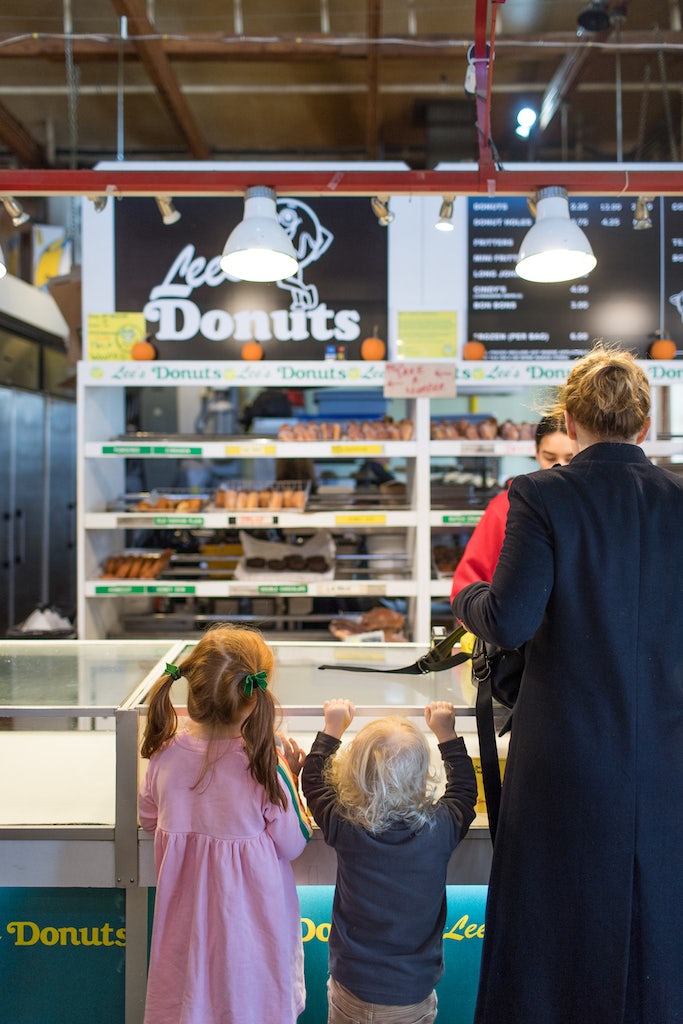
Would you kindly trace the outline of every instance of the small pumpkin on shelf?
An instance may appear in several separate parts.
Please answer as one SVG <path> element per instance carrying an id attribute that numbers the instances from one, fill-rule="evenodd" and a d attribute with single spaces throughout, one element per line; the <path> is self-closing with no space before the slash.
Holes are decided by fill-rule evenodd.
<path id="1" fill-rule="evenodd" d="M 131 347 L 130 352 L 131 359 L 138 361 L 147 361 L 156 359 L 158 355 L 157 349 L 151 341 L 149 335 L 146 338 L 135 342 Z"/>
<path id="2" fill-rule="evenodd" d="M 380 361 L 384 359 L 386 354 L 386 343 L 378 335 L 378 328 L 375 326 L 372 334 L 363 339 L 360 348 L 360 354 L 362 359 L 368 361 Z"/>
<path id="3" fill-rule="evenodd" d="M 658 333 L 656 337 L 649 346 L 648 353 L 650 358 L 660 360 L 670 360 L 675 358 L 677 352 L 676 343 L 671 339 Z"/>
<path id="4" fill-rule="evenodd" d="M 249 341 L 242 346 L 241 353 L 242 359 L 246 361 L 257 361 L 262 359 L 264 355 L 264 351 L 262 345 L 256 341 Z"/>
<path id="5" fill-rule="evenodd" d="M 463 347 L 462 356 L 464 360 L 471 360 L 478 361 L 483 360 L 486 356 L 486 347 L 481 341 L 471 340 L 466 342 Z"/>

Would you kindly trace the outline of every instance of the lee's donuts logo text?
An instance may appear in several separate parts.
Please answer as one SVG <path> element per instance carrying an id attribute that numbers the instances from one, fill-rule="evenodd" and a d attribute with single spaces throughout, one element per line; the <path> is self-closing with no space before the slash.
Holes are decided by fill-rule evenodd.
<path id="1" fill-rule="evenodd" d="M 108 923 L 94 926 L 56 925 L 41 925 L 29 920 L 7 922 L 6 933 L 12 944 L 17 947 L 79 947 L 124 947 L 126 940 L 125 927 L 116 928 Z"/>
<path id="2" fill-rule="evenodd" d="M 233 311 L 217 308 L 203 311 L 191 296 L 198 287 L 214 288 L 231 279 L 220 269 L 220 255 L 207 259 L 197 253 L 194 245 L 186 244 L 172 261 L 162 282 L 151 288 L 143 313 L 147 321 L 158 324 L 155 334 L 158 341 L 186 341 L 199 335 L 209 341 L 287 341 L 352 342 L 360 336 L 360 312 L 355 309 L 332 310 L 320 299 L 317 286 L 305 280 L 305 269 L 320 259 L 333 243 L 334 236 L 321 222 L 309 205 L 297 199 L 283 198 L 277 200 L 278 220 L 294 247 L 298 263 L 297 274 L 276 283 L 277 287 L 288 294 L 288 307 L 274 310 L 250 309 Z"/>

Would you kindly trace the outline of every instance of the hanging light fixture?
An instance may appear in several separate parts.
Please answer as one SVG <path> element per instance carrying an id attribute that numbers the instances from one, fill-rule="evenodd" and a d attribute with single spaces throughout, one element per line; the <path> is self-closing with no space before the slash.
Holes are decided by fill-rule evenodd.
<path id="1" fill-rule="evenodd" d="M 444 196 L 439 213 L 439 217 L 435 224 L 435 228 L 440 231 L 449 232 L 454 230 L 453 219 L 454 204 L 453 200 L 453 196 Z"/>
<path id="2" fill-rule="evenodd" d="M 7 213 L 12 220 L 14 227 L 19 227 L 30 220 L 30 215 L 25 212 L 21 204 L 11 196 L 2 196 L 0 199 Z"/>
<path id="3" fill-rule="evenodd" d="M 606 0 L 591 0 L 588 6 L 578 15 L 577 22 L 579 28 L 586 32 L 596 33 L 606 31 L 610 26 L 610 15 L 607 7 Z"/>
<path id="4" fill-rule="evenodd" d="M 221 269 L 228 275 L 236 279 L 262 282 L 283 280 L 298 272 L 298 263 L 292 242 L 278 221 L 276 205 L 276 192 L 267 186 L 253 186 L 246 189 L 243 219 L 231 233 L 225 245 L 220 261 Z"/>
<path id="5" fill-rule="evenodd" d="M 375 196 L 371 198 L 371 207 L 380 225 L 386 227 L 395 219 L 395 215 L 390 211 L 388 206 L 389 196 Z"/>
<path id="6" fill-rule="evenodd" d="M 632 225 L 635 230 L 643 230 L 652 228 L 652 221 L 650 216 L 649 199 L 644 196 L 639 196 L 635 205 L 633 220 Z"/>
<path id="7" fill-rule="evenodd" d="M 171 225 L 177 222 L 181 219 L 181 215 L 175 207 L 172 200 L 166 196 L 156 196 L 156 203 L 164 225 Z"/>
<path id="8" fill-rule="evenodd" d="M 567 281 L 586 275 L 596 266 L 597 260 L 584 233 L 575 221 L 569 218 L 568 192 L 562 187 L 551 186 L 539 189 L 531 206 L 537 222 L 530 228 L 522 242 L 515 269 L 517 274 L 524 279 L 537 282 L 552 282 Z"/>

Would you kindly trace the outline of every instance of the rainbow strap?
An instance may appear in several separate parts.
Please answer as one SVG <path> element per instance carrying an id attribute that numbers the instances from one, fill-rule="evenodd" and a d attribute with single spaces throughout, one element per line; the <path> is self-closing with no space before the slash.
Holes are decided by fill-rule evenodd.
<path id="1" fill-rule="evenodd" d="M 311 820 L 305 808 L 300 796 L 297 781 L 283 755 L 278 752 L 278 765 L 277 772 L 290 798 L 292 804 L 297 814 L 301 831 L 307 841 L 311 839 L 313 830 Z"/>

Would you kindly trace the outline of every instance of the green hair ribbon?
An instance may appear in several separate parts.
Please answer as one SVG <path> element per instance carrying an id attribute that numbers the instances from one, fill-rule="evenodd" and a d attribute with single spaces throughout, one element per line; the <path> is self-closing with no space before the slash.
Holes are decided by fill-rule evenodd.
<path id="1" fill-rule="evenodd" d="M 165 663 L 165 670 L 166 674 L 170 675 L 173 680 L 176 681 L 180 679 L 182 674 L 181 670 L 177 666 L 173 664 Z"/>
<path id="2" fill-rule="evenodd" d="M 255 686 L 259 688 L 261 691 L 265 692 L 267 688 L 267 673 L 264 671 L 247 675 L 243 682 L 243 689 L 246 696 L 251 698 Z"/>

